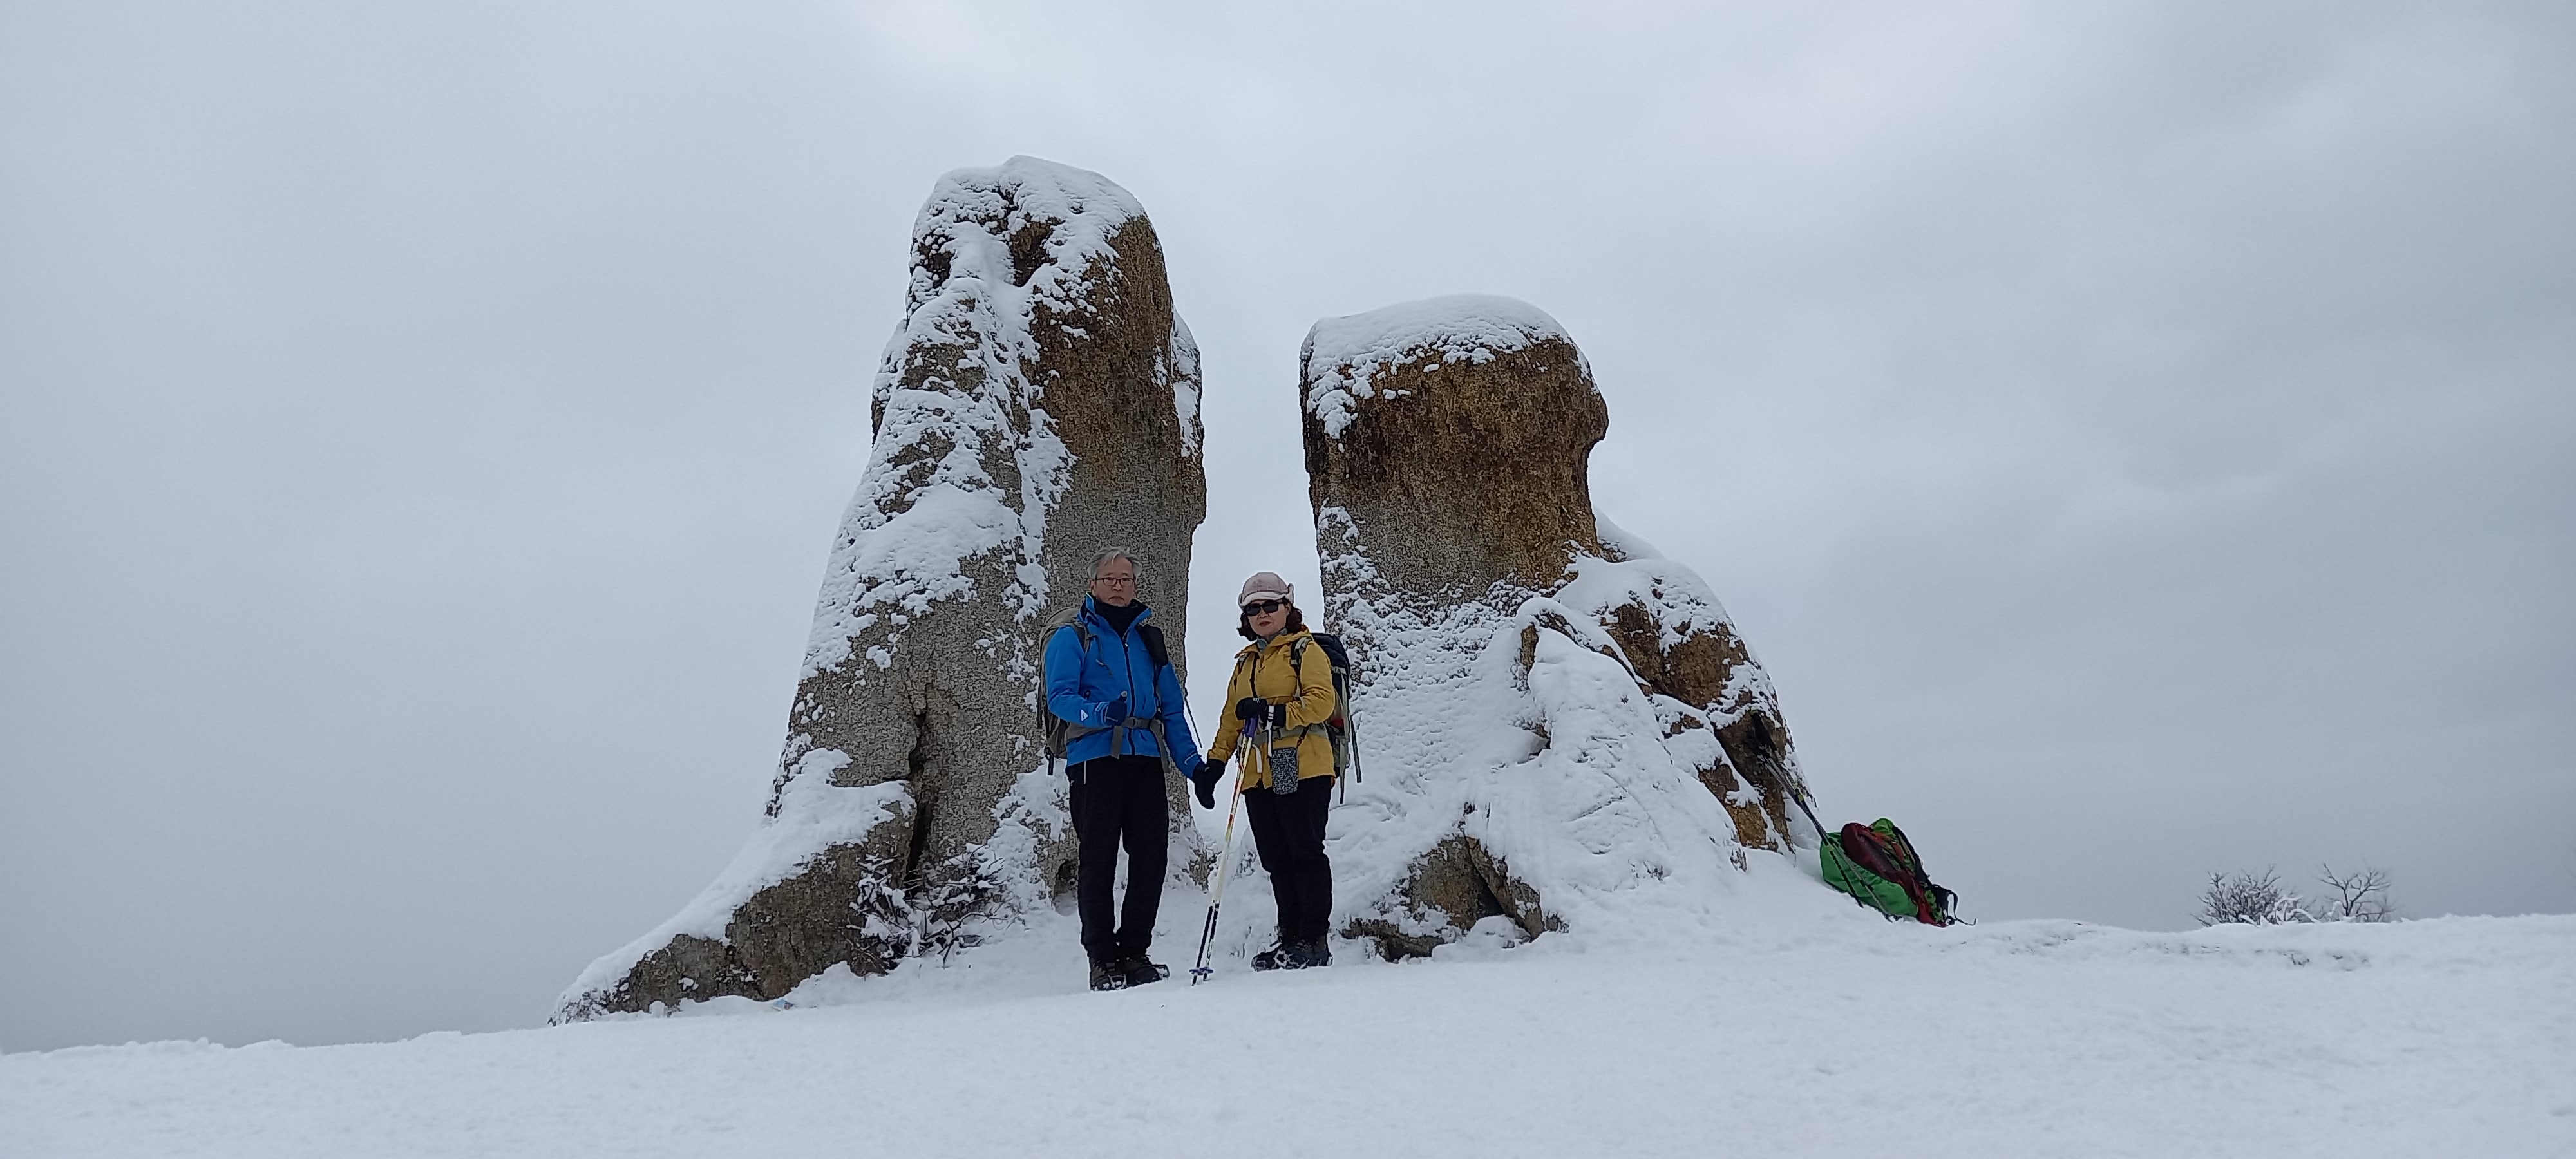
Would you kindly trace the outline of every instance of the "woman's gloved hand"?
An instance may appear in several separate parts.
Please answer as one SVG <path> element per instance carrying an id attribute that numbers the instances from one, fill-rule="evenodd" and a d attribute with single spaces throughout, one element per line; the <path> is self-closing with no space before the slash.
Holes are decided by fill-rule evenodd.
<path id="1" fill-rule="evenodd" d="M 1254 697 L 1246 697 L 1239 700 L 1235 708 L 1235 714 L 1238 719 L 1248 723 L 1262 719 L 1265 707 L 1262 701 Z"/>

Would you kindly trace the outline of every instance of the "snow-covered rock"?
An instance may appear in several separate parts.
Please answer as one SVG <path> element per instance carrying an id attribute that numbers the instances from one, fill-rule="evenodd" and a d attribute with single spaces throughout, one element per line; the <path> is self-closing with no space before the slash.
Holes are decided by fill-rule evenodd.
<path id="1" fill-rule="evenodd" d="M 1042 624 L 1084 596 L 1087 561 L 1103 545 L 1127 545 L 1142 557 L 1142 594 L 1182 657 L 1191 538 L 1205 513 L 1196 346 L 1173 308 L 1158 238 L 1133 195 L 1097 174 L 1019 156 L 996 168 L 959 170 L 941 177 L 915 223 L 908 301 L 874 384 L 872 456 L 835 540 L 768 812 L 734 863 L 675 918 L 590 967 L 563 997 L 562 1019 L 728 996 L 773 998 L 841 963 L 858 975 L 882 973 L 907 956 L 950 953 L 1014 929 L 1071 889 L 1073 848 L 1060 778 L 1044 773 L 1037 715 Z M 1175 780 L 1172 864 L 1179 875 L 1208 862 Z"/>
<path id="2" fill-rule="evenodd" d="M 1344 634 L 1356 657 L 1355 712 L 1366 776 L 1332 823 L 1338 929 L 1395 956 L 1416 956 L 1485 926 L 1509 938 L 1636 920 L 1643 893 L 1692 907 L 1733 889 L 1751 850 L 1767 856 L 1816 842 L 1812 826 L 1792 822 L 1804 789 L 1770 683 L 1702 579 L 1595 515 L 1588 484 L 1588 455 L 1607 431 L 1608 411 L 1581 353 L 1554 318 L 1512 298 L 1464 296 L 1412 303 L 1315 324 L 1302 355 L 1304 429 L 1322 568 L 1325 625 Z"/>

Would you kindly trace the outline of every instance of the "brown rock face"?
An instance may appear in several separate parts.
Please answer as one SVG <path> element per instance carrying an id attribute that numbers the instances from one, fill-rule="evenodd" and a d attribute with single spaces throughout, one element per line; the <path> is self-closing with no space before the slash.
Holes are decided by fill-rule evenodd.
<path id="1" fill-rule="evenodd" d="M 1426 957 L 1486 917 L 1507 918 L 1522 937 L 1531 937 L 1564 927 L 1562 922 L 1547 914 L 1536 889 L 1517 877 L 1475 837 L 1452 832 L 1413 862 L 1398 892 L 1410 922 L 1363 916 L 1346 924 L 1343 934 L 1372 940 L 1386 959 Z"/>
<path id="2" fill-rule="evenodd" d="M 1547 841 L 1551 826 L 1584 827 L 1605 808 L 1651 811 L 1652 793 L 1629 785 L 1562 791 L 1552 783 L 1507 787 L 1530 768 L 1632 768 L 1648 783 L 1662 770 L 1703 798 L 1681 806 L 1743 848 L 1786 849 L 1793 797 L 1804 792 L 1769 682 L 1699 578 L 1597 520 L 1588 486 L 1588 454 L 1607 432 L 1607 408 L 1577 347 L 1545 313 L 1510 299 L 1452 297 L 1318 323 L 1302 358 L 1305 447 L 1324 578 L 1326 622 L 1353 643 L 1364 748 L 1374 719 L 1419 722 L 1369 748 L 1369 760 L 1401 770 L 1369 805 L 1420 822 L 1419 810 L 1456 810 L 1452 819 L 1414 824 L 1411 842 L 1354 845 L 1353 895 L 1339 903 L 1344 934 L 1371 938 L 1388 957 L 1420 955 L 1487 917 L 1505 917 L 1527 937 L 1572 921 L 1581 885 Z M 1672 838 L 1648 816 L 1582 852 L 1634 858 L 1645 876 L 1663 873 Z M 1543 668 L 1611 662 L 1634 694 L 1600 713 Z M 1514 640 L 1518 654 L 1498 680 L 1479 658 L 1493 640 Z M 1487 748 L 1491 732 L 1527 736 L 1521 747 Z M 1633 738 L 1602 732 L 1624 710 Z M 1598 657 L 1583 662 L 1551 639 Z M 1532 819 L 1555 808 L 1563 820 Z"/>
<path id="3" fill-rule="evenodd" d="M 1195 346 L 1174 312 L 1157 237 L 1132 195 L 1097 175 L 1020 157 L 994 170 L 960 170 L 941 179 L 916 224 L 907 315 L 888 351 L 874 393 L 875 450 L 836 542 L 766 819 L 733 868 L 666 927 L 594 965 L 565 997 L 564 1018 L 726 995 L 771 999 L 838 963 L 861 975 L 883 972 L 908 955 L 946 955 L 1004 933 L 1072 888 L 1074 850 L 1059 777 L 1041 772 L 1039 627 L 1084 596 L 1091 555 L 1110 544 L 1132 548 L 1142 566 L 1141 593 L 1179 658 L 1185 654 L 1184 602 L 1193 533 L 1205 514 Z M 1172 783 L 1174 866 L 1205 864 L 1179 781 Z"/>
<path id="4" fill-rule="evenodd" d="M 1599 552 L 1588 481 L 1588 455 L 1608 430 L 1607 408 L 1571 340 L 1547 334 L 1481 361 L 1446 362 L 1417 348 L 1369 368 L 1362 382 L 1371 392 L 1336 437 L 1324 437 L 1329 416 L 1308 412 L 1305 422 L 1310 501 L 1318 510 L 1337 505 L 1359 526 L 1393 533 L 1370 536 L 1370 555 L 1390 589 L 1450 599 L 1482 599 L 1495 583 L 1522 591 L 1548 590 L 1561 580 L 1574 551 Z M 1339 368 L 1317 368 L 1310 350 L 1305 380 Z"/>
<path id="5" fill-rule="evenodd" d="M 1690 628 L 1669 640 L 1645 601 L 1627 601 L 1600 611 L 1600 619 L 1643 688 L 1697 710 L 1690 727 L 1714 728 L 1724 760 L 1694 765 L 1702 782 L 1727 806 L 1744 845 L 1773 848 L 1784 847 L 1795 802 L 1806 794 L 1772 688 L 1746 646 L 1722 615 L 1690 624 Z M 1617 545 L 1604 545 L 1609 560 L 1627 559 Z"/>

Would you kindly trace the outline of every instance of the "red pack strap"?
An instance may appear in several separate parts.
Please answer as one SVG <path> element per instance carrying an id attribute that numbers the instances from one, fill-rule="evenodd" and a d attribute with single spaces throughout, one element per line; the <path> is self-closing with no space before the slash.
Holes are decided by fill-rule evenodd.
<path id="1" fill-rule="evenodd" d="M 1918 873 L 1909 870 L 1887 839 L 1875 829 L 1856 822 L 1845 825 L 1840 834 L 1844 854 L 1863 870 L 1899 886 L 1915 905 L 1918 920 L 1930 924 L 1940 924 Z"/>

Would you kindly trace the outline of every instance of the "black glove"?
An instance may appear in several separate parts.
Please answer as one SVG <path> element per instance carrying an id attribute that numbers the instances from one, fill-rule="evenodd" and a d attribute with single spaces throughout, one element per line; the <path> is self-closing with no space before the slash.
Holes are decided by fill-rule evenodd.
<path id="1" fill-rule="evenodd" d="M 1249 723 L 1261 719 L 1265 707 L 1259 699 L 1252 697 L 1245 697 L 1239 701 L 1235 707 L 1235 714 L 1239 720 Z"/>
<path id="2" fill-rule="evenodd" d="M 1129 716 L 1129 707 L 1126 698 L 1121 696 L 1108 704 L 1104 710 L 1105 726 L 1118 726 Z"/>
<path id="3" fill-rule="evenodd" d="M 1286 728 L 1287 710 L 1288 705 L 1282 704 L 1268 705 L 1269 727 L 1274 731 Z"/>
<path id="4" fill-rule="evenodd" d="M 1201 807 L 1212 810 L 1214 806 L 1214 790 L 1221 777 L 1221 769 L 1203 759 L 1189 777 L 1194 786 L 1196 799 Z"/>

